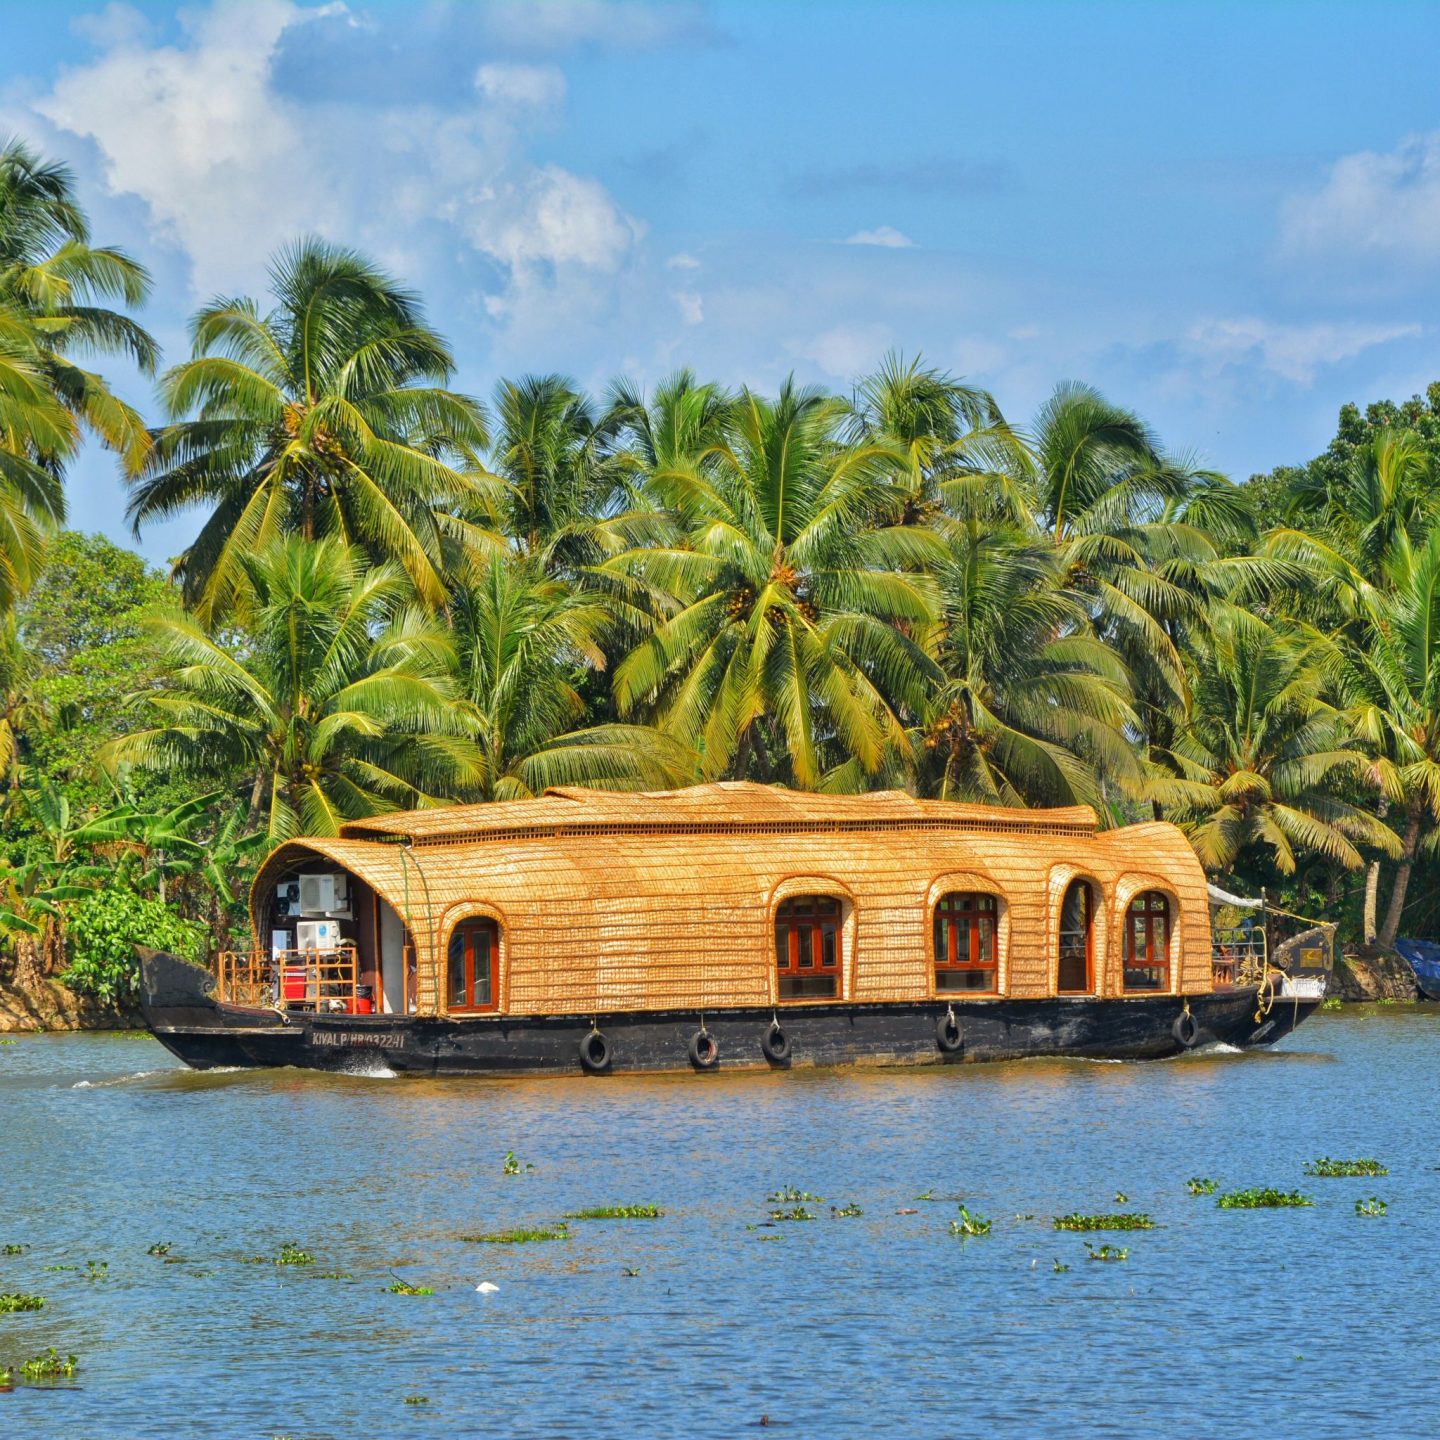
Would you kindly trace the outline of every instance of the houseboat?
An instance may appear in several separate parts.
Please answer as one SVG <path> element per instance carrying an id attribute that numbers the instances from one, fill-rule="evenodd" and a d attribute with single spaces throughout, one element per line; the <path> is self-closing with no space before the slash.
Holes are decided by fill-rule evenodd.
<path id="1" fill-rule="evenodd" d="M 1236 917 L 1234 896 L 1227 929 L 1213 928 L 1205 875 L 1183 833 L 1165 822 L 1101 830 L 1091 809 L 1014 810 L 923 800 L 898 792 L 833 797 L 740 782 L 628 795 L 559 787 L 531 800 L 394 813 L 344 824 L 338 837 L 285 841 L 261 865 L 251 893 L 252 949 L 220 955 L 213 974 L 160 952 L 142 954 L 143 1004 L 150 1029 L 190 1066 L 388 1067 L 400 1073 L 505 1075 L 960 1063 L 1037 1056 L 1160 1058 L 1205 1045 L 1258 1046 L 1283 1037 L 1321 1003 L 1333 953 L 1329 926 L 1272 946 L 1263 912 Z"/>

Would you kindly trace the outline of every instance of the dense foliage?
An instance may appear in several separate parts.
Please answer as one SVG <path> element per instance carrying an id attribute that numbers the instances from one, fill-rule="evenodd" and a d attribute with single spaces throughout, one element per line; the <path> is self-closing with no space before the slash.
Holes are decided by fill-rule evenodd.
<path id="1" fill-rule="evenodd" d="M 192 354 L 162 373 L 150 427 L 73 357 L 118 351 L 154 371 L 158 348 L 127 313 L 146 298 L 146 272 L 117 249 L 93 245 L 69 175 L 14 144 L 0 149 L 0 775 L 0 975 L 61 973 L 96 995 L 126 997 L 134 942 L 198 953 L 243 922 L 243 881 L 265 843 L 389 808 L 525 796 L 555 784 L 655 787 L 744 778 L 840 792 L 899 786 L 921 795 L 1009 805 L 1091 803 L 1109 824 L 1163 816 L 1184 826 L 1205 866 L 1229 884 L 1276 889 L 1292 906 L 1342 914 L 1355 941 L 1434 929 L 1434 885 L 1414 882 L 1440 848 L 1440 385 L 1408 402 L 1342 410 L 1337 437 L 1314 460 L 1236 484 L 1173 453 L 1140 417 L 1082 384 L 1062 384 L 1027 424 L 1007 418 L 995 396 L 895 354 L 841 396 L 786 382 L 775 396 L 724 388 L 681 370 L 649 394 L 623 379 L 595 397 L 554 373 L 500 381 L 490 404 L 452 389 L 452 353 L 407 287 L 349 249 L 301 239 L 273 259 L 268 295 L 217 297 L 192 319 Z M 64 469 L 86 429 L 114 451 L 135 525 L 194 512 L 198 530 L 167 577 L 105 539 L 64 531 Z"/>

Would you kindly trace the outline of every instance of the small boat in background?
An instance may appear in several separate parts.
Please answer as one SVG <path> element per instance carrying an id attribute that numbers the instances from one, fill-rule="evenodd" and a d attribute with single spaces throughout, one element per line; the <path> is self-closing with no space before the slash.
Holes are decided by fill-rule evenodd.
<path id="1" fill-rule="evenodd" d="M 1415 975 L 1419 990 L 1426 1000 L 1440 1000 L 1440 943 L 1416 940 L 1398 939 L 1395 943 L 1395 949 L 1410 966 Z"/>

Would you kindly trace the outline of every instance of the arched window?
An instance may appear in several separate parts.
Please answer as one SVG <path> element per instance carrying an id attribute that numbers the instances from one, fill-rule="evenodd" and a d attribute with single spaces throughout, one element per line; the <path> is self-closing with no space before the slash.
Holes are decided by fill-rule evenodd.
<path id="1" fill-rule="evenodd" d="M 1089 883 L 1078 879 L 1071 882 L 1065 893 L 1061 908 L 1057 976 L 1058 993 L 1088 994 L 1093 992 L 1092 962 L 1093 944 L 1094 893 Z"/>
<path id="2" fill-rule="evenodd" d="M 793 896 L 777 908 L 775 924 L 778 994 L 780 1001 L 838 997 L 841 960 L 841 904 L 833 896 Z"/>
<path id="3" fill-rule="evenodd" d="M 493 920 L 480 918 L 460 921 L 452 933 L 448 947 L 446 999 L 449 1013 L 495 1010 L 498 1004 L 498 928 Z"/>
<path id="4" fill-rule="evenodd" d="M 1124 990 L 1129 991 L 1168 991 L 1170 987 L 1169 958 L 1170 908 L 1166 895 L 1150 890 L 1139 895 L 1130 904 L 1126 917 L 1124 968 Z"/>
<path id="5" fill-rule="evenodd" d="M 933 927 L 933 951 L 936 993 L 970 991 L 995 993 L 997 986 L 996 898 L 989 894 L 952 892 L 943 896 L 935 907 Z"/>

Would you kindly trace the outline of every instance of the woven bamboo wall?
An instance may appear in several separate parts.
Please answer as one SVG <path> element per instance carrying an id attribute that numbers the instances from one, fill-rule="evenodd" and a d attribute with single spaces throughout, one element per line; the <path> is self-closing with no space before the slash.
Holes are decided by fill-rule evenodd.
<path id="1" fill-rule="evenodd" d="M 1001 992 L 1021 998 L 1054 994 L 1060 901 L 1071 878 L 1086 878 L 1099 890 L 1094 942 L 1097 993 L 1119 994 L 1124 905 L 1143 889 L 1160 889 L 1172 899 L 1174 988 L 1192 994 L 1211 988 L 1209 920 L 1203 872 L 1180 831 L 1164 823 L 1096 833 L 1089 810 L 1019 812 L 917 801 L 907 796 L 826 797 L 727 784 L 656 797 L 568 792 L 513 804 L 412 813 L 346 827 L 352 838 L 291 842 L 274 853 L 256 878 L 257 899 L 295 862 L 323 856 L 368 881 L 408 922 L 420 953 L 420 1008 L 437 1004 L 434 981 L 451 928 L 464 914 L 487 913 L 502 923 L 501 1008 L 515 1014 L 592 1013 L 655 1008 L 713 1009 L 774 1003 L 774 906 L 792 894 L 827 893 L 842 899 L 844 915 L 843 997 L 859 1001 L 919 1000 L 934 994 L 930 947 L 933 904 L 948 890 L 984 890 L 1000 897 Z"/>

